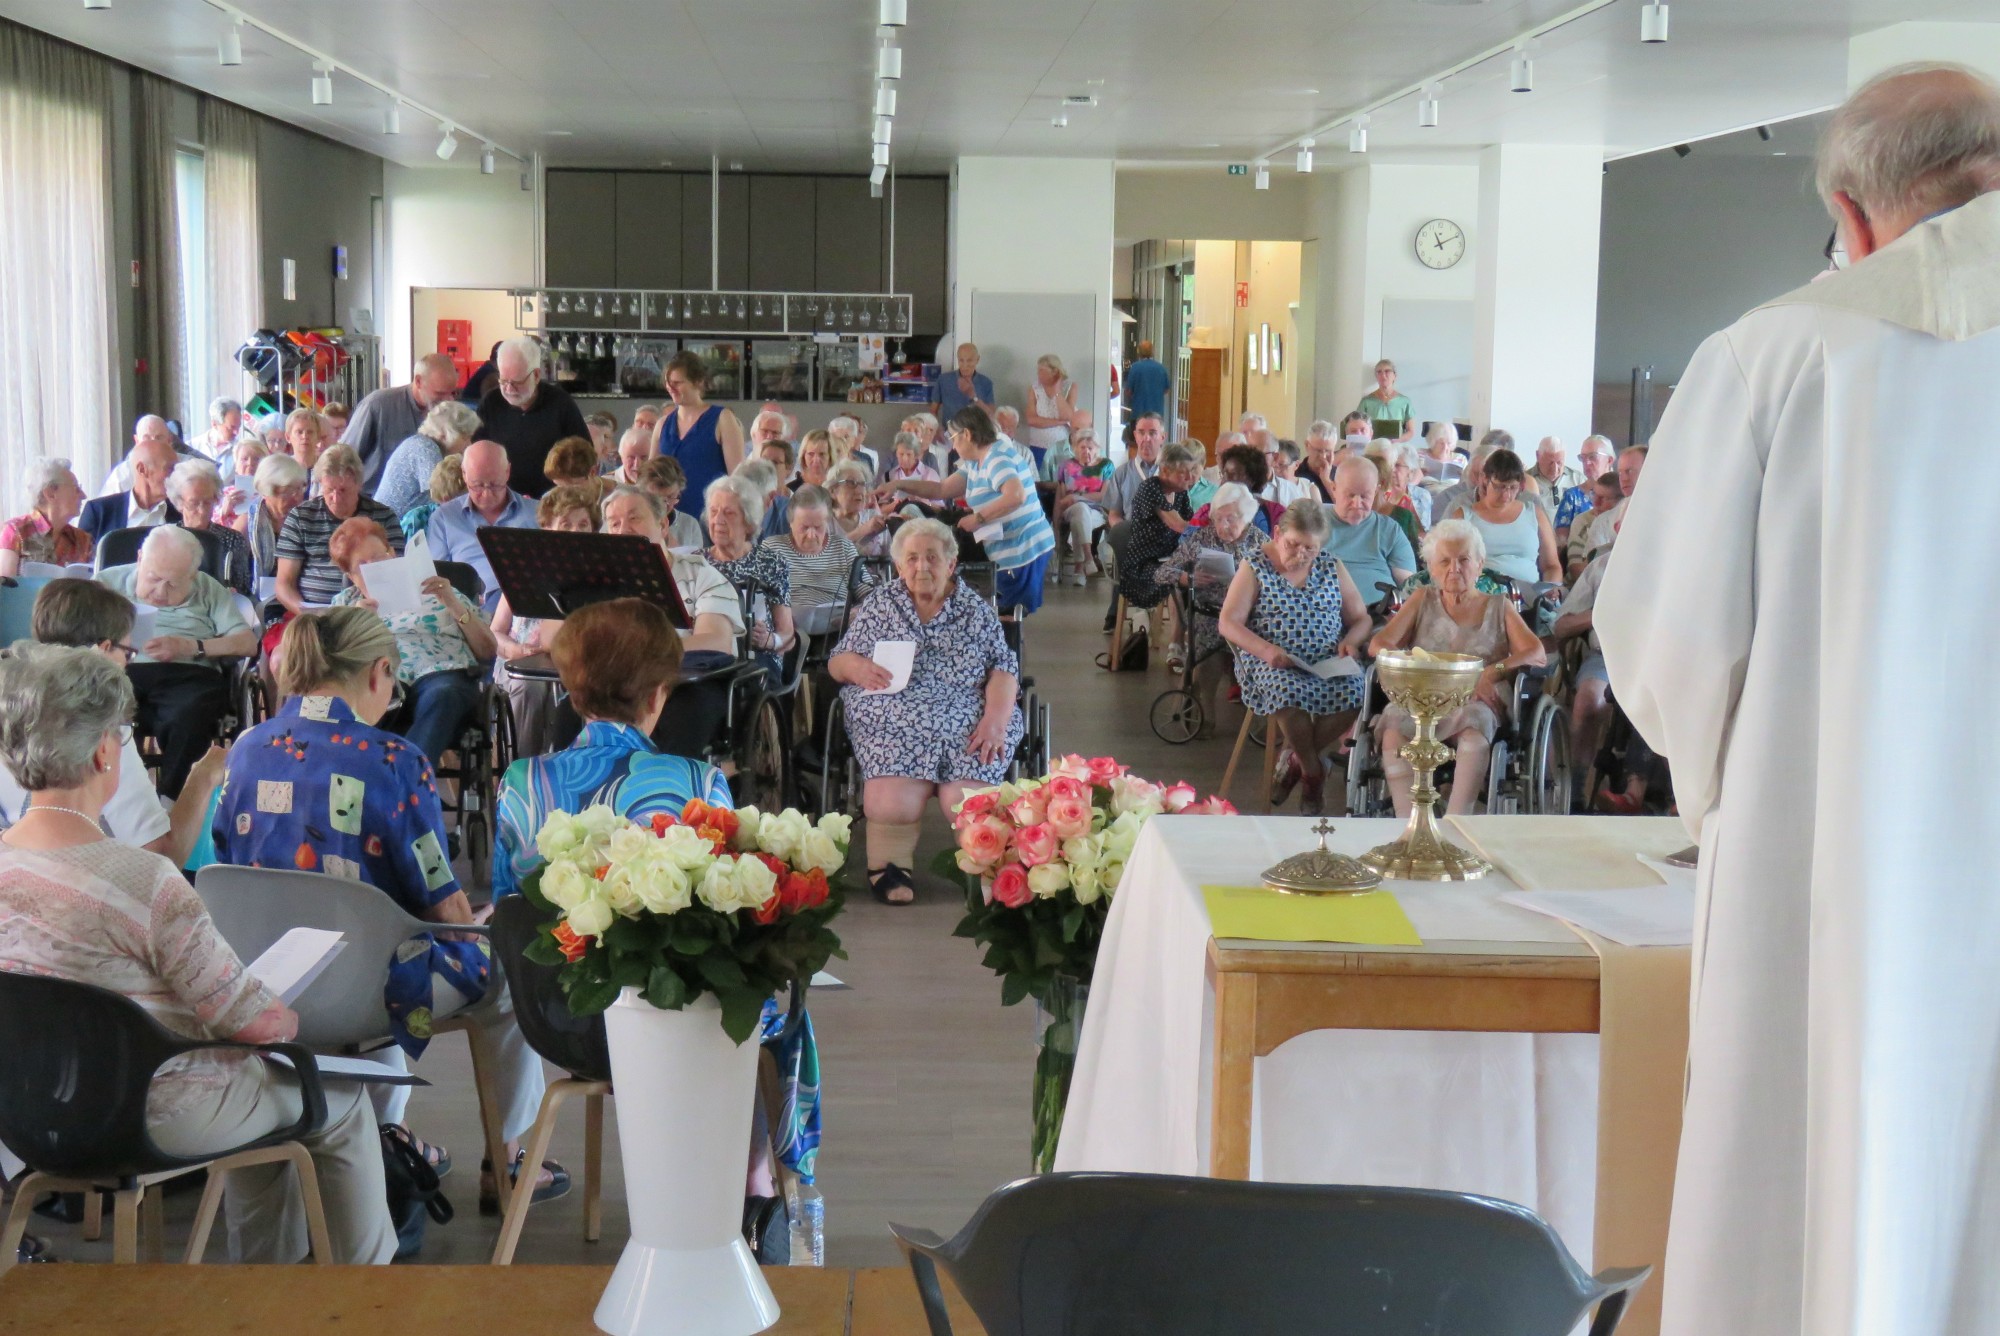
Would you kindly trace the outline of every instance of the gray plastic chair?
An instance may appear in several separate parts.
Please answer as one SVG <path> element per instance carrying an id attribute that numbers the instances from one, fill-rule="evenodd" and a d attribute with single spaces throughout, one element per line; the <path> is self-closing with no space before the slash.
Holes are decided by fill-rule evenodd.
<path id="1" fill-rule="evenodd" d="M 893 1223 L 890 1227 L 910 1262 L 933 1336 L 952 1336 L 936 1272 L 941 1266 L 991 1336 L 1174 1336 L 1228 1332 L 1232 1336 L 1292 1336 L 1309 1331 L 1359 1336 L 1564 1336 L 1594 1309 L 1590 1336 L 1610 1336 L 1651 1267 L 1609 1270 L 1594 1278 L 1580 1268 L 1550 1227 L 1527 1208 L 1483 1196 L 1417 1189 L 1260 1183 L 1136 1174 L 1058 1173 L 1012 1183 L 994 1192 L 953 1240 Z"/>
<path id="2" fill-rule="evenodd" d="M 252 961 L 293 927 L 337 930 L 345 936 L 345 947 L 292 1005 L 300 1020 L 297 1042 L 315 1050 L 356 1053 L 381 1048 L 391 1042 L 391 1022 L 383 999 L 389 964 L 404 942 L 439 930 L 439 926 L 412 916 L 381 889 L 356 880 L 317 873 L 214 864 L 199 870 L 194 884 L 219 932 L 243 961 Z M 495 1005 L 505 981 L 497 964 L 490 970 L 487 996 L 467 1010 L 433 1021 L 433 1033 L 463 1030 L 470 1046 L 488 1160 L 497 1166 L 506 1163 L 491 1076 L 492 1063 L 478 1024 Z M 490 937 L 484 925 L 452 925 L 451 931 Z"/>

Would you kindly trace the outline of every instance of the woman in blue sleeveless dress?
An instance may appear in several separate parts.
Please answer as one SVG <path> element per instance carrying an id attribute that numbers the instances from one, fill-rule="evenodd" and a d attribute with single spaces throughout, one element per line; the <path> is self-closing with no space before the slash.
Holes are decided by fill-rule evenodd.
<path id="1" fill-rule="evenodd" d="M 692 513 L 699 518 L 707 485 L 719 477 L 732 473 L 744 458 L 745 440 L 742 424 L 733 412 L 718 404 L 708 405 L 703 398 L 708 368 L 697 354 L 683 350 L 668 361 L 666 383 L 675 408 L 661 418 L 656 439 L 656 454 L 678 460 L 686 476 L 684 495 Z"/>
<path id="2" fill-rule="evenodd" d="M 1325 769 L 1322 758 L 1346 730 L 1360 706 L 1362 678 L 1356 661 L 1352 673 L 1322 676 L 1310 668 L 1337 659 L 1354 660 L 1373 629 L 1358 587 L 1338 560 L 1322 549 L 1331 529 L 1323 505 L 1310 498 L 1293 504 L 1278 520 L 1272 539 L 1252 547 L 1233 578 L 1218 622 L 1221 633 L 1235 648 L 1237 676 L 1245 709 L 1272 719 L 1284 741 L 1276 761 L 1271 804 L 1280 805 L 1295 785 L 1302 785 L 1301 812 L 1316 815 L 1321 809 Z"/>

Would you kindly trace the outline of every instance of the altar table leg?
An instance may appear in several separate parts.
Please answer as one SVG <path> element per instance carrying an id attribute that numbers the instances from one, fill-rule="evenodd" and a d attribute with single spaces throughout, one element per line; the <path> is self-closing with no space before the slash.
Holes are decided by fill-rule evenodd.
<path id="1" fill-rule="evenodd" d="M 1256 975 L 1217 971 L 1214 975 L 1215 1005 L 1215 1054 L 1212 1097 L 1210 1177 L 1241 1180 L 1249 1179 L 1254 1060 L 1255 1025 L 1258 979 Z"/>

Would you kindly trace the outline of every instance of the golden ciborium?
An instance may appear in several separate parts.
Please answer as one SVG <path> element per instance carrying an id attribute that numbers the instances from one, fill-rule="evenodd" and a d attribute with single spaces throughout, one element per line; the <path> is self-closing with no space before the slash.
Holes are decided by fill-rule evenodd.
<path id="1" fill-rule="evenodd" d="M 1411 811 L 1407 828 L 1401 838 L 1364 853 L 1360 860 L 1392 879 L 1439 881 L 1478 879 L 1491 871 L 1490 863 L 1442 838 L 1435 818 L 1435 805 L 1440 795 L 1434 784 L 1434 770 L 1455 754 L 1452 748 L 1436 739 L 1436 724 L 1471 699 L 1486 661 L 1476 656 L 1411 650 L 1383 652 L 1376 660 L 1376 679 L 1393 702 L 1407 712 L 1413 721 L 1413 734 L 1399 754 L 1414 767 Z"/>

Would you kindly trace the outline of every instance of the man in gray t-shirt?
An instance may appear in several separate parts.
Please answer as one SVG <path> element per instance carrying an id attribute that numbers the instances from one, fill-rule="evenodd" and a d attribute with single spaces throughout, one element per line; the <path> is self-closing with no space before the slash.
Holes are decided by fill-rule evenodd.
<path id="1" fill-rule="evenodd" d="M 1398 586 L 1416 570 L 1416 557 L 1402 528 L 1392 519 L 1374 510 L 1379 473 L 1373 460 L 1352 455 L 1337 466 L 1334 479 L 1334 499 L 1330 506 L 1331 532 L 1324 549 L 1344 563 L 1364 602 L 1373 605 L 1385 596 L 1380 584 Z"/>
<path id="2" fill-rule="evenodd" d="M 417 359 L 410 384 L 379 389 L 365 396 L 355 409 L 341 437 L 341 443 L 352 445 L 361 459 L 364 471 L 363 490 L 373 496 L 391 454 L 404 440 L 416 434 L 431 408 L 452 398 L 459 382 L 455 365 L 442 353 L 431 353 Z"/>

